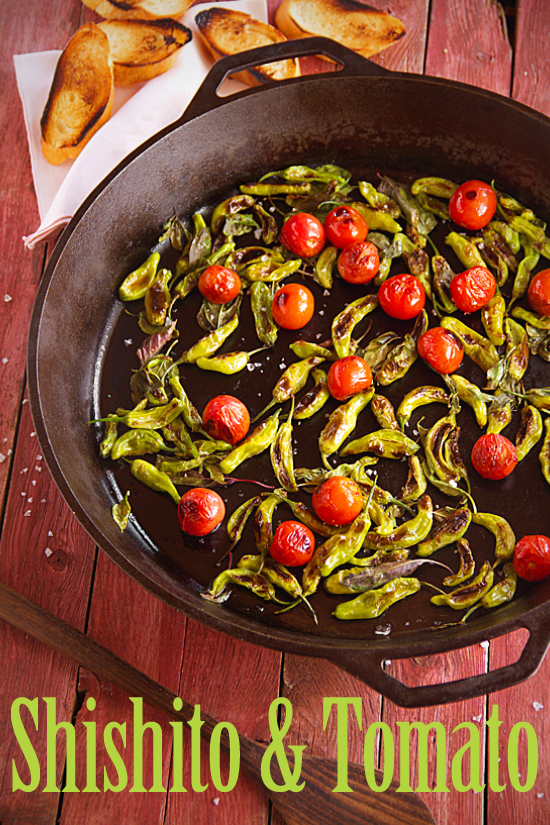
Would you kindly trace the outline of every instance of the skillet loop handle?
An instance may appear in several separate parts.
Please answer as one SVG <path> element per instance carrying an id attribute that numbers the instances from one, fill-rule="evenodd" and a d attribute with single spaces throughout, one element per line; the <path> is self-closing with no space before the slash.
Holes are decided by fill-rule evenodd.
<path id="1" fill-rule="evenodd" d="M 342 69 L 337 75 L 354 76 L 390 76 L 392 72 L 361 56 L 355 52 L 328 38 L 319 36 L 285 41 L 227 56 L 215 62 L 178 123 L 184 123 L 225 103 L 225 98 L 218 96 L 217 91 L 225 79 L 229 76 L 256 66 L 286 59 L 322 55 L 342 65 Z M 261 92 L 265 86 L 282 85 L 304 82 L 314 79 L 317 75 L 310 75 L 283 81 L 278 81 L 245 90 L 242 94 L 256 94 Z"/>
<path id="2" fill-rule="evenodd" d="M 415 708 L 446 704 L 472 698 L 502 690 L 520 683 L 532 676 L 538 670 L 550 643 L 549 628 L 539 628 L 534 624 L 526 627 L 530 635 L 519 660 L 512 664 L 488 672 L 447 683 L 409 687 L 403 684 L 384 669 L 384 663 L 389 653 L 363 655 L 359 652 L 339 651 L 332 654 L 329 660 L 377 691 L 397 705 L 407 708 Z"/>

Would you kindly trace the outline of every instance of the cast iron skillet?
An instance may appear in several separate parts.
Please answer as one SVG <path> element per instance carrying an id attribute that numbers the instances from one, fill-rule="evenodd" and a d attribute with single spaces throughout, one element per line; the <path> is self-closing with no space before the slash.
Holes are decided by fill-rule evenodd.
<path id="1" fill-rule="evenodd" d="M 538 669 L 550 640 L 550 581 L 520 591 L 512 603 L 493 612 L 474 614 L 466 626 L 434 630 L 428 593 L 413 613 L 408 599 L 400 612 L 388 614 L 392 629 L 389 636 L 377 635 L 373 622 L 329 622 L 324 615 L 317 629 L 304 609 L 277 616 L 258 612 L 248 594 L 220 606 L 203 601 L 194 564 L 208 557 L 208 548 L 195 544 L 183 548 L 182 535 L 163 526 L 175 518 L 171 501 L 144 498 L 138 517 L 122 535 L 109 513 L 128 480 L 97 457 L 98 432 L 86 422 L 120 403 L 112 352 L 121 352 L 126 323 L 115 295 L 123 276 L 145 258 L 174 209 L 182 216 L 225 197 L 236 184 L 258 178 L 262 173 L 298 162 L 335 162 L 361 175 L 384 172 L 443 175 L 459 181 L 475 177 L 492 180 L 546 217 L 550 216 L 550 121 L 530 109 L 493 94 L 456 83 L 415 75 L 390 73 L 327 39 L 315 38 L 282 44 L 224 59 L 215 65 L 182 118 L 139 148 L 99 185 L 74 216 L 55 248 L 39 290 L 31 324 L 28 363 L 31 408 L 43 453 L 59 488 L 85 529 L 113 561 L 158 597 L 197 620 L 251 642 L 300 654 L 328 658 L 402 706 L 420 706 L 449 702 L 498 690 L 526 679 Z M 519 662 L 492 672 L 443 685 L 407 687 L 384 671 L 384 660 L 432 654 L 472 644 L 524 626 L 530 637 Z M 225 76 L 266 61 L 322 53 L 343 65 L 341 72 L 310 76 L 244 91 L 228 99 L 215 93 Z M 519 533 L 542 532 L 549 496 L 534 457 L 498 487 L 498 512 L 506 513 Z M 487 483 L 476 490 L 479 508 L 495 512 L 495 487 Z M 216 387 L 215 383 L 191 392 L 199 410 Z M 490 555 L 493 539 L 474 527 L 482 553 Z M 539 386 L 549 384 L 546 364 L 535 378 Z M 475 436 L 475 429 L 463 434 L 467 448 Z M 267 393 L 275 381 L 271 374 L 266 381 Z"/>

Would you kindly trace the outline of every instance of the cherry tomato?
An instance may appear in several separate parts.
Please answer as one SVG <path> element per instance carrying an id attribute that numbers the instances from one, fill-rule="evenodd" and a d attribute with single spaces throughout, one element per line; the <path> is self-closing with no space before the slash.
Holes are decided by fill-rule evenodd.
<path id="1" fill-rule="evenodd" d="M 292 567 L 306 564 L 312 558 L 315 547 L 315 539 L 310 529 L 300 522 L 294 521 L 284 521 L 276 529 L 270 549 L 270 554 L 275 561 L 281 564 Z"/>
<path id="2" fill-rule="evenodd" d="M 298 256 L 307 258 L 315 256 L 321 252 L 325 244 L 325 230 L 322 223 L 312 213 L 300 212 L 292 215 L 284 222 L 279 238 L 284 247 Z"/>
<path id="3" fill-rule="evenodd" d="M 194 536 L 204 536 L 214 531 L 224 519 L 225 513 L 225 505 L 219 494 L 208 488 L 195 487 L 186 492 L 180 500 L 178 507 L 178 517 L 182 531 Z"/>
<path id="4" fill-rule="evenodd" d="M 304 327 L 312 318 L 314 311 L 314 298 L 312 292 L 306 287 L 297 283 L 289 283 L 279 289 L 275 294 L 272 304 L 272 312 L 275 322 L 284 329 L 295 330 Z"/>
<path id="5" fill-rule="evenodd" d="M 234 299 L 239 293 L 241 289 L 241 280 L 238 274 L 234 270 L 217 265 L 211 265 L 204 270 L 201 274 L 198 283 L 199 292 L 209 301 L 216 304 L 224 304 Z"/>
<path id="6" fill-rule="evenodd" d="M 478 265 L 454 276 L 450 283 L 450 291 L 452 299 L 456 306 L 465 313 L 470 313 L 482 308 L 492 299 L 496 291 L 496 282 L 492 274 L 487 268 Z"/>
<path id="7" fill-rule="evenodd" d="M 247 407 L 238 399 L 229 395 L 220 395 L 213 398 L 206 404 L 202 418 L 203 427 L 212 438 L 222 440 L 234 445 L 243 439 L 249 430 L 250 422 L 250 416 Z"/>
<path id="8" fill-rule="evenodd" d="M 435 327 L 427 330 L 419 339 L 417 347 L 419 355 L 435 370 L 441 374 L 446 374 L 454 372 L 460 365 L 463 359 L 464 352 L 462 346 L 452 333 L 441 327 Z"/>
<path id="9" fill-rule="evenodd" d="M 367 223 L 359 212 L 352 207 L 343 205 L 335 208 L 330 211 L 325 218 L 324 224 L 327 240 L 334 246 L 339 249 L 343 249 L 353 243 L 359 241 L 364 241 L 369 230 Z"/>
<path id="10" fill-rule="evenodd" d="M 515 545 L 514 554 L 513 565 L 516 572 L 519 577 L 528 581 L 533 582 L 540 581 L 550 575 L 550 538 L 543 535 L 528 535 L 519 540 Z"/>
<path id="11" fill-rule="evenodd" d="M 368 388 L 372 385 L 373 378 L 371 369 L 368 363 L 361 356 L 351 355 L 339 359 L 332 363 L 327 376 L 328 388 L 332 396 L 338 400 L 344 400 Z"/>
<path id="12" fill-rule="evenodd" d="M 405 273 L 390 277 L 380 286 L 378 294 L 380 306 L 389 316 L 400 320 L 407 320 L 416 316 L 423 310 L 425 303 L 425 290 L 419 279 L 410 274 Z"/>
<path id="13" fill-rule="evenodd" d="M 477 230 L 487 226 L 495 214 L 497 203 L 496 194 L 492 187 L 486 183 L 476 180 L 470 180 L 458 187 L 449 200 L 449 214 L 452 221 L 464 228 L 472 230 Z"/>
<path id="14" fill-rule="evenodd" d="M 351 244 L 343 249 L 338 258 L 337 265 L 338 270 L 342 278 L 349 283 L 358 284 L 364 284 L 370 282 L 378 272 L 380 264 L 378 250 L 374 244 L 368 241 L 359 241 Z"/>
<path id="15" fill-rule="evenodd" d="M 531 281 L 528 290 L 528 296 L 529 302 L 534 311 L 545 316 L 550 316 L 550 269 L 545 269 L 536 274 Z"/>
<path id="16" fill-rule="evenodd" d="M 471 455 L 472 463 L 477 472 L 484 478 L 492 480 L 500 480 L 509 475 L 514 469 L 518 462 L 515 446 L 504 436 L 500 434 L 488 433 L 480 437 L 474 444 Z"/>
<path id="17" fill-rule="evenodd" d="M 350 524 L 361 512 L 363 505 L 363 496 L 356 482 L 346 476 L 332 476 L 316 488 L 312 497 L 312 505 L 315 512 L 320 519 L 326 523 L 335 526 Z"/>

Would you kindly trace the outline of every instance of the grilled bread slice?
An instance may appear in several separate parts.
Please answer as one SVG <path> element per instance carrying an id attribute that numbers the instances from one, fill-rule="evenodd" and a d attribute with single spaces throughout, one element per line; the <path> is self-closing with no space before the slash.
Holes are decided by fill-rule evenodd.
<path id="1" fill-rule="evenodd" d="M 93 135 L 109 119 L 112 108 L 114 90 L 113 67 L 107 35 L 96 24 L 88 23 L 78 29 L 69 42 L 58 62 L 47 102 L 41 120 L 41 142 L 43 154 L 50 163 L 58 165 L 68 159 L 76 158 Z"/>
<path id="2" fill-rule="evenodd" d="M 170 17 L 178 18 L 193 4 L 194 0 L 82 0 L 83 4 L 92 9 L 105 19 L 126 19 L 130 18 L 141 19 L 154 19 Z"/>
<path id="3" fill-rule="evenodd" d="M 261 46 L 286 40 L 285 35 L 269 24 L 260 21 L 243 12 L 221 7 L 217 8 L 213 7 L 199 12 L 195 18 L 198 29 L 209 51 L 215 59 Z M 232 76 L 249 85 L 256 85 L 273 80 L 280 80 L 300 76 L 299 62 L 293 58 L 255 67 L 249 71 L 237 73 Z"/>
<path id="4" fill-rule="evenodd" d="M 405 34 L 404 26 L 398 19 L 390 14 L 354 0 L 283 0 L 275 14 L 275 25 L 290 39 L 319 35 L 329 37 L 365 57 L 375 54 L 386 48 Z"/>
<path id="5" fill-rule="evenodd" d="M 97 25 L 106 35 L 109 41 L 113 65 L 115 84 L 127 85 L 148 80 L 168 70 L 176 60 L 180 49 L 191 40 L 192 35 L 189 29 L 171 18 L 162 18 L 154 20 L 115 19 L 101 22 Z"/>

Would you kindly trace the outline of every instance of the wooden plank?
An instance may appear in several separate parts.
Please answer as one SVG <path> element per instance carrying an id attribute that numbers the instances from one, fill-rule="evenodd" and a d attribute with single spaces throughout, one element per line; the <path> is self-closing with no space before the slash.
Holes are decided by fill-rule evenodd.
<path id="1" fill-rule="evenodd" d="M 94 546 L 63 502 L 46 468 L 35 436 L 28 405 L 24 404 L 0 548 L 0 578 L 7 584 L 80 629 L 84 627 L 94 556 Z M 0 649 L 4 665 L 0 689 L 0 821 L 5 825 L 29 822 L 54 825 L 59 800 L 57 793 L 42 793 L 46 778 L 42 772 L 40 785 L 35 792 L 12 791 L 12 758 L 24 783 L 29 781 L 27 766 L 12 729 L 10 718 L 12 704 L 17 698 L 56 697 L 58 721 L 70 721 L 74 705 L 77 668 L 61 656 L 7 625 L 0 623 Z M 39 700 L 39 731 L 32 734 L 32 723 L 26 710 L 22 714 L 35 747 L 40 766 L 45 770 L 46 740 L 44 729 L 47 707 Z M 57 751 L 57 787 L 63 774 L 65 744 L 64 735 L 59 735 Z"/>
<path id="2" fill-rule="evenodd" d="M 512 52 L 500 4 L 491 0 L 432 0 L 425 73 L 429 75 L 461 81 L 505 95 L 509 95 L 511 83 Z"/>
<path id="3" fill-rule="evenodd" d="M 548 49 L 548 32 L 550 28 L 550 5 L 544 0 L 518 0 L 516 16 L 516 48 L 512 97 L 550 116 L 550 55 Z"/>

